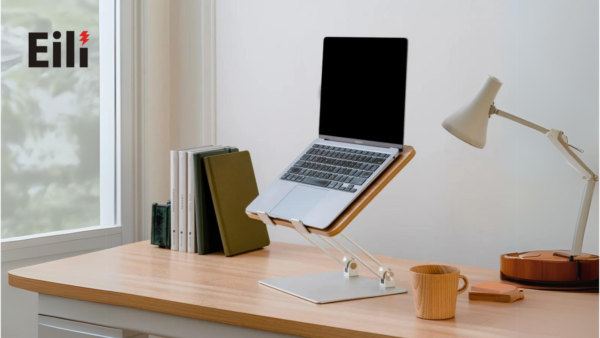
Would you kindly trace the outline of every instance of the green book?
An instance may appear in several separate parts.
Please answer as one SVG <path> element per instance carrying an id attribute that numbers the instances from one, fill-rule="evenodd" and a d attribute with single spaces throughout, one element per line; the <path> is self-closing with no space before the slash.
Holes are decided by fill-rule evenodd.
<path id="1" fill-rule="evenodd" d="M 196 242 L 198 254 L 203 255 L 224 250 L 220 236 L 216 216 L 214 211 L 213 202 L 205 171 L 205 168 L 203 159 L 209 156 L 219 155 L 234 152 L 238 152 L 238 148 L 225 147 L 225 148 L 194 154 L 195 188 L 195 211 L 196 217 L 195 221 L 196 231 Z"/>
<path id="2" fill-rule="evenodd" d="M 209 184 L 225 256 L 230 256 L 261 248 L 269 245 L 270 243 L 266 225 L 259 221 L 249 218 L 245 212 L 246 207 L 258 196 L 258 190 L 249 151 L 207 157 L 204 159 L 207 179 Z"/>
<path id="3" fill-rule="evenodd" d="M 170 201 L 165 205 L 160 205 L 157 203 L 153 203 L 152 205 L 151 244 L 156 245 L 162 248 L 170 248 L 171 227 L 170 224 L 170 211 L 171 205 Z"/>

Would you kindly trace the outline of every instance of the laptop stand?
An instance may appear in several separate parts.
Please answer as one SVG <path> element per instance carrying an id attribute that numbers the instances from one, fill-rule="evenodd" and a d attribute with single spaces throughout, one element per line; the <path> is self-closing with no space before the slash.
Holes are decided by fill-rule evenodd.
<path id="1" fill-rule="evenodd" d="M 406 145 L 400 156 L 382 172 L 372 184 L 326 229 L 318 229 L 305 226 L 301 220 L 293 219 L 289 221 L 271 218 L 267 213 L 260 211 L 256 213 L 248 213 L 249 217 L 260 220 L 268 225 L 274 226 L 279 225 L 292 228 L 311 243 L 319 248 L 342 267 L 342 271 L 336 271 L 324 273 L 262 280 L 259 283 L 312 302 L 321 304 L 348 300 L 375 297 L 395 294 L 406 293 L 406 289 L 395 286 L 393 272 L 382 264 L 357 243 L 348 237 L 341 233 L 346 227 L 370 202 L 404 167 L 415 155 L 414 149 Z M 335 237 L 343 237 L 346 242 L 351 244 L 377 265 L 376 269 L 351 250 L 348 245 Z M 377 280 L 359 275 L 359 262 L 376 276 Z M 323 242 L 343 255 L 341 259 L 317 241 L 310 235 L 315 235 Z"/>

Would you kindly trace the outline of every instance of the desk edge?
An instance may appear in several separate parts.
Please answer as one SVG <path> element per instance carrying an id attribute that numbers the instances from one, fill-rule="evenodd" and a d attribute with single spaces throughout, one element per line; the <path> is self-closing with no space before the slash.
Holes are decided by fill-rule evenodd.
<path id="1" fill-rule="evenodd" d="M 195 305 L 137 295 L 126 294 L 118 292 L 81 287 L 18 276 L 9 270 L 8 275 L 8 283 L 13 287 L 47 295 L 116 306 L 121 306 L 185 317 L 273 332 L 295 335 L 305 337 L 340 337 L 394 338 L 392 336 L 384 335 L 367 332 L 308 323 L 284 319 L 213 308 L 199 305 Z"/>

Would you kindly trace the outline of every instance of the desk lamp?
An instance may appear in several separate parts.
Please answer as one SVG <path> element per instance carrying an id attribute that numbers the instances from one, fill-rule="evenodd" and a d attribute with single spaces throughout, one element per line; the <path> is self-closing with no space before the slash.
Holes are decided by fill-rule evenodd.
<path id="1" fill-rule="evenodd" d="M 598 177 L 572 150 L 583 151 L 569 144 L 568 139 L 562 131 L 553 129 L 549 130 L 540 126 L 495 108 L 494 100 L 502 84 L 496 77 L 489 76 L 473 100 L 443 121 L 442 126 L 449 132 L 461 140 L 475 147 L 483 149 L 486 143 L 488 122 L 492 116 L 497 115 L 521 124 L 545 135 L 554 146 L 559 150 L 566 160 L 581 176 L 586 183 L 575 230 L 571 251 L 552 250 L 507 254 L 501 256 L 501 271 L 503 279 L 513 280 L 519 282 L 530 282 L 560 285 L 573 285 L 598 280 L 598 255 L 581 254 L 582 246 L 587 221 L 594 190 Z"/>

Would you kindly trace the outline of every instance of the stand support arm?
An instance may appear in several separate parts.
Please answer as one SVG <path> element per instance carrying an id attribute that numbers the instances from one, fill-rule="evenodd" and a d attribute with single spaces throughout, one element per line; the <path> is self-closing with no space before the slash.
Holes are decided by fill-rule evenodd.
<path id="1" fill-rule="evenodd" d="M 323 236 L 319 236 L 322 240 L 343 254 L 344 254 L 343 260 L 340 260 L 328 250 L 312 239 L 305 225 L 300 220 L 294 219 L 290 220 L 296 231 L 313 244 L 323 250 L 327 255 L 333 259 L 344 268 L 344 274 L 348 277 L 358 276 L 358 270 L 356 262 L 360 263 L 378 277 L 381 286 L 386 288 L 395 287 L 393 272 L 388 268 L 384 266 L 375 258 L 355 242 L 345 235 L 341 234 L 344 238 L 354 245 L 368 257 L 378 265 L 379 271 L 374 269 L 355 254 L 346 246 L 335 238 L 331 237 L 331 241 Z M 337 246 L 333 244 L 334 242 Z"/>
<path id="2" fill-rule="evenodd" d="M 334 255 L 325 248 L 311 238 L 309 233 L 302 222 L 296 219 L 292 219 L 291 222 L 294 226 L 297 232 L 301 234 L 304 238 L 311 242 L 314 245 L 318 247 L 326 254 L 331 258 L 334 260 L 343 267 L 346 268 L 345 264 Z"/>

